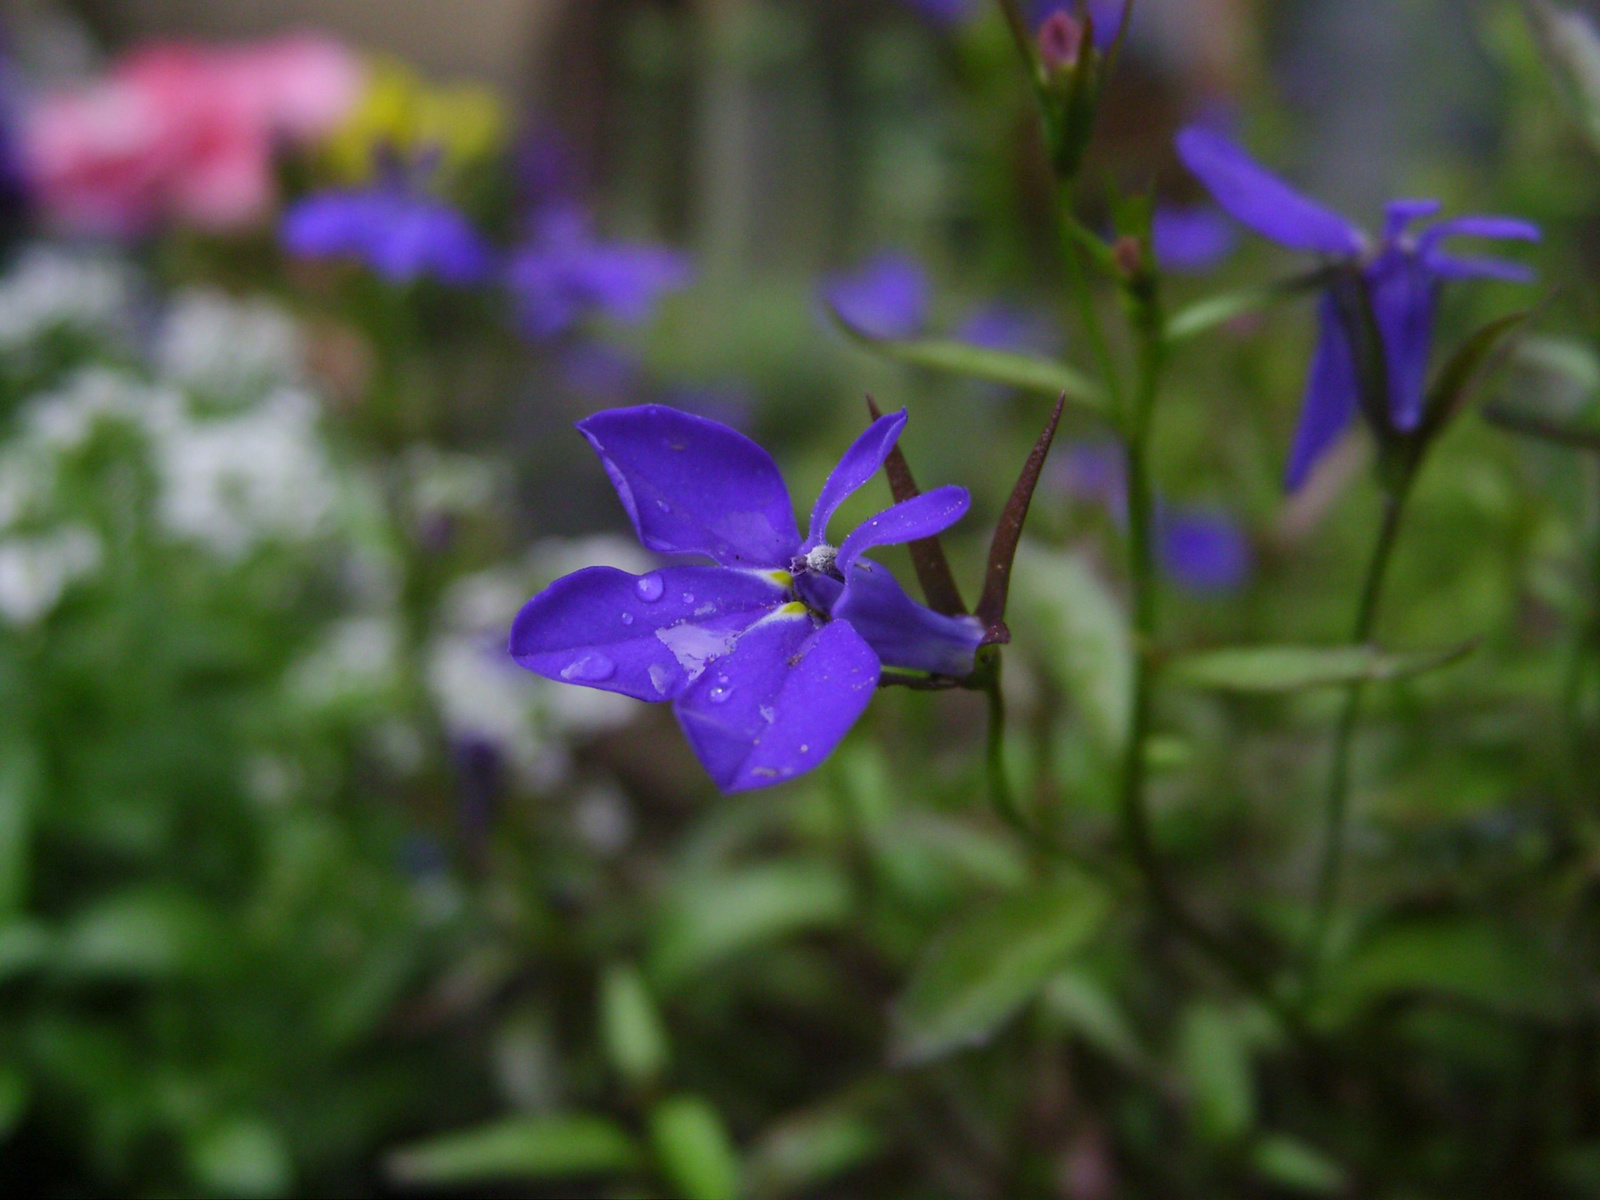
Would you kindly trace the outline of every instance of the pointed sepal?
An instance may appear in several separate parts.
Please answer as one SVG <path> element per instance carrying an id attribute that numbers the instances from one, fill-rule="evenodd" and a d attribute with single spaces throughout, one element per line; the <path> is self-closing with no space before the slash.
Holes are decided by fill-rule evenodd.
<path id="1" fill-rule="evenodd" d="M 984 588 L 975 613 L 985 627 L 985 643 L 1006 643 L 1011 639 L 1004 620 L 1008 600 L 1012 568 L 1033 495 L 1058 428 L 1065 405 L 1065 396 L 1059 398 L 1045 427 L 1025 463 L 1016 485 L 1002 513 L 991 544 Z"/>
<path id="2" fill-rule="evenodd" d="M 934 612 L 949 616 L 960 616 L 968 613 L 939 538 L 933 537 L 908 543 L 908 548 L 918 580 L 928 605 Z M 884 467 L 896 504 L 917 498 L 921 493 L 901 450 L 897 444 L 885 459 Z M 881 419 L 881 413 L 873 397 L 868 395 L 865 402 L 874 421 Z"/>

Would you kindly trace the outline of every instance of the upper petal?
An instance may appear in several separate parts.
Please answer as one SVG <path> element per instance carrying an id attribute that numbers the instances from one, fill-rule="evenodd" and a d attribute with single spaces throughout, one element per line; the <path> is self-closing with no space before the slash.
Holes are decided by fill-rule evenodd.
<path id="1" fill-rule="evenodd" d="M 1317 463 L 1345 432 L 1359 407 L 1358 384 L 1353 356 L 1341 322 L 1336 301 L 1326 293 L 1319 306 L 1319 339 L 1312 361 L 1300 419 L 1287 473 L 1287 487 L 1292 493 L 1302 486 Z"/>
<path id="2" fill-rule="evenodd" d="M 659 404 L 601 412 L 578 423 L 578 427 L 597 451 L 644 546 L 663 553 L 706 554 L 725 566 L 786 567 L 799 549 L 800 539 L 787 489 L 771 456 L 747 437 L 726 425 Z"/>
<path id="3" fill-rule="evenodd" d="M 804 548 L 808 550 L 826 542 L 828 523 L 840 504 L 875 475 L 893 448 L 908 419 L 903 408 L 899 413 L 885 415 L 875 420 L 845 453 L 828 477 L 818 497 L 811 516 L 808 536 Z"/>
<path id="4" fill-rule="evenodd" d="M 879 663 L 871 648 L 849 624 L 837 620 L 816 628 L 809 613 L 781 613 L 748 629 L 731 653 L 684 690 L 675 706 L 681 725 L 698 757 L 722 791 L 735 792 L 782 782 L 817 767 L 855 723 L 870 701 L 879 677 Z"/>
<path id="5" fill-rule="evenodd" d="M 1360 229 L 1340 215 L 1307 198 L 1255 162 L 1239 145 L 1225 135 L 1201 126 L 1190 126 L 1177 134 L 1177 152 L 1187 167 L 1204 183 L 1217 202 L 1235 218 L 1270 239 L 1294 249 L 1343 256 L 1361 254 L 1365 240 Z"/>
<path id="6" fill-rule="evenodd" d="M 1527 264 L 1487 257 L 1453 255 L 1433 250 L 1425 256 L 1425 262 L 1429 270 L 1439 278 L 1449 280 L 1485 279 L 1516 283 L 1530 283 L 1536 278 L 1536 272 Z"/>
<path id="7" fill-rule="evenodd" d="M 973 672 L 975 653 L 985 633 L 977 618 L 944 616 L 912 600 L 885 566 L 860 557 L 851 565 L 843 591 L 831 609 L 836 621 L 847 621 L 864 638 L 885 666 L 963 677 Z"/>
<path id="8" fill-rule="evenodd" d="M 876 546 L 897 544 L 936 536 L 960 520 L 970 507 L 970 495 L 964 487 L 945 485 L 893 506 L 857 527 L 841 544 L 836 562 L 838 570 L 848 579 L 850 565 L 858 555 Z"/>
<path id="9" fill-rule="evenodd" d="M 659 701 L 676 697 L 714 661 L 731 652 L 740 634 L 784 602 L 783 583 L 759 572 L 710 567 L 673 567 L 637 576 L 609 567 L 594 567 L 561 578 L 526 604 L 513 622 L 509 652 L 520 665 L 546 677 L 622 693 L 642 700 Z"/>
<path id="10" fill-rule="evenodd" d="M 1490 215 L 1465 215 L 1441 222 L 1429 228 L 1419 239 L 1419 246 L 1425 250 L 1448 238 L 1461 236 L 1497 240 L 1540 241 L 1543 233 L 1538 225 L 1518 218 Z"/>

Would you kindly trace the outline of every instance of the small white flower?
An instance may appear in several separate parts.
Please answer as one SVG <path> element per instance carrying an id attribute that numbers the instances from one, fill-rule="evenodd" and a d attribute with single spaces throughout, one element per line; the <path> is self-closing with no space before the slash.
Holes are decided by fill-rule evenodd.
<path id="1" fill-rule="evenodd" d="M 0 617 L 15 626 L 29 626 L 46 616 L 56 607 L 68 586 L 95 573 L 100 566 L 102 555 L 101 543 L 92 531 L 80 526 L 67 526 L 46 535 L 0 541 Z"/>
<path id="2" fill-rule="evenodd" d="M 306 348 L 302 329 L 292 317 L 265 298 L 236 299 L 214 289 L 192 288 L 180 293 L 170 305 L 157 338 L 155 364 L 160 378 L 210 397 L 236 401 L 257 399 L 276 385 L 301 383 L 305 376 Z"/>

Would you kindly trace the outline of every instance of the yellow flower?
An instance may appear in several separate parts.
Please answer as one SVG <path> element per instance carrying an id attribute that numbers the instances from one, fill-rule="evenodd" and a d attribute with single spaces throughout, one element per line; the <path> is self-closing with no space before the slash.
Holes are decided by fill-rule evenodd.
<path id="1" fill-rule="evenodd" d="M 365 94 L 326 145 L 327 161 L 335 175 L 346 182 L 359 182 L 372 174 L 378 151 L 389 146 L 408 159 L 428 150 L 440 154 L 442 170 L 453 173 L 484 161 L 505 147 L 509 125 L 501 99 L 489 88 L 472 84 L 438 87 L 430 86 L 405 65 L 393 59 L 378 59 L 371 63 Z"/>

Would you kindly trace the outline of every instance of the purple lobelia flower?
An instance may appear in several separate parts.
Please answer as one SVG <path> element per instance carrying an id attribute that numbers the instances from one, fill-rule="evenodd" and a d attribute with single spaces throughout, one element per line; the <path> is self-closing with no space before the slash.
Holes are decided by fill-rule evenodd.
<path id="1" fill-rule="evenodd" d="M 1465 215 L 1415 231 L 1416 222 L 1435 216 L 1443 206 L 1433 200 L 1400 200 L 1389 204 L 1383 237 L 1375 245 L 1360 227 L 1303 195 L 1253 161 L 1232 139 L 1210 129 L 1191 125 L 1177 136 L 1178 155 L 1230 215 L 1259 233 L 1291 249 L 1314 253 L 1357 273 L 1366 293 L 1383 352 L 1387 402 L 1381 433 L 1410 434 L 1422 425 L 1434 321 L 1442 285 L 1451 280 L 1486 279 L 1526 282 L 1533 274 L 1522 264 L 1497 259 L 1461 256 L 1445 250 L 1445 241 L 1458 237 L 1538 241 L 1538 227 L 1515 218 Z M 1361 377 L 1346 321 L 1334 287 L 1322 296 L 1319 311 L 1320 339 L 1312 360 L 1301 419 L 1288 469 L 1288 488 L 1298 489 L 1362 408 Z"/>
<path id="2" fill-rule="evenodd" d="M 514 252 L 505 277 L 516 300 L 522 327 L 533 338 L 546 339 L 562 334 L 588 313 L 597 311 L 629 324 L 646 320 L 660 295 L 686 287 L 694 277 L 691 265 L 683 254 L 655 245 L 604 242 L 595 237 L 589 215 L 574 202 L 562 201 L 547 206 L 533 214 L 531 236 Z"/>
<path id="3" fill-rule="evenodd" d="M 1152 224 L 1153 251 L 1158 265 L 1169 271 L 1182 274 L 1204 273 L 1218 266 L 1233 254 L 1239 242 L 1238 229 L 1218 207 L 1208 204 L 1189 206 L 1160 206 L 1155 211 Z"/>
<path id="4" fill-rule="evenodd" d="M 925 271 L 913 258 L 895 251 L 884 251 L 874 256 L 854 272 L 832 277 L 823 283 L 820 292 L 822 301 L 848 326 L 871 338 L 899 339 L 912 337 L 920 333 L 927 319 L 931 301 L 931 288 Z"/>
<path id="5" fill-rule="evenodd" d="M 1178 509 L 1164 512 L 1159 517 L 1161 561 L 1174 582 L 1191 591 L 1206 593 L 1225 593 L 1238 590 L 1248 579 L 1254 563 L 1248 538 L 1235 520 L 1223 512 L 1194 509 Z"/>
<path id="6" fill-rule="evenodd" d="M 280 243 L 291 256 L 302 258 L 354 258 L 391 283 L 406 284 L 428 276 L 456 286 L 479 282 L 488 275 L 492 262 L 491 249 L 459 210 L 426 194 L 392 172 L 375 185 L 356 189 L 336 189 L 313 193 L 291 207 L 282 218 L 279 231 Z"/>
<path id="7" fill-rule="evenodd" d="M 947 27 L 959 24 L 973 17 L 978 9 L 980 0 L 903 0 L 906 4 L 934 23 Z"/>
<path id="8" fill-rule="evenodd" d="M 661 554 L 709 557 L 715 566 L 668 566 L 638 577 L 612 568 L 590 568 L 560 579 L 525 605 L 511 629 L 510 652 L 519 664 L 546 677 L 617 692 L 650 702 L 671 701 L 694 751 L 723 791 L 734 792 L 778 783 L 818 766 L 865 710 L 885 666 L 955 677 L 969 674 L 985 630 L 975 618 L 943 616 L 910 599 L 886 569 L 863 556 L 872 547 L 934 537 L 960 519 L 970 503 L 965 488 L 946 486 L 895 505 L 833 544 L 827 526 L 840 504 L 882 468 L 907 420 L 904 412 L 878 418 L 850 448 L 825 482 L 802 539 L 786 487 L 772 459 L 749 438 L 722 424 L 658 404 L 596 413 L 577 426 L 599 455 L 644 546 Z"/>

